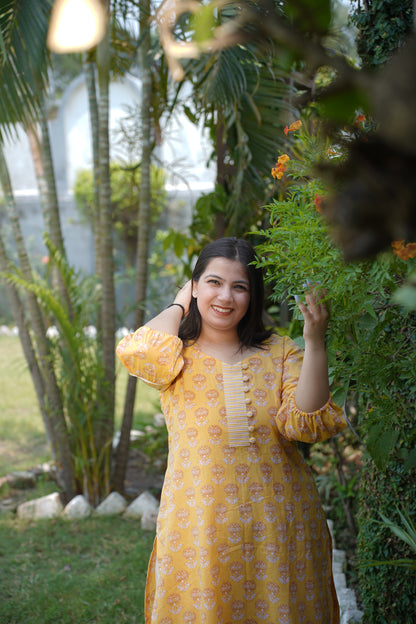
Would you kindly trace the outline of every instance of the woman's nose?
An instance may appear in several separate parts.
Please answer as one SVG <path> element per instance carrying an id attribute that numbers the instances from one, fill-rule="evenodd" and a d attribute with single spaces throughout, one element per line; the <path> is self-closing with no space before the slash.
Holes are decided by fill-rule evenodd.
<path id="1" fill-rule="evenodd" d="M 232 297 L 232 292 L 230 287 L 226 285 L 223 285 L 220 291 L 220 299 L 224 301 L 229 301 Z"/>

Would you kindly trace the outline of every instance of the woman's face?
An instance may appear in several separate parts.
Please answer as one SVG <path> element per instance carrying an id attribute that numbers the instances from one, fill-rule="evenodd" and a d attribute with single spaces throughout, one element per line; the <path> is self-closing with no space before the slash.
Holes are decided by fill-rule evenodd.
<path id="1" fill-rule="evenodd" d="M 241 262 L 220 257 L 211 259 L 205 270 L 201 275 L 198 282 L 193 283 L 193 295 L 196 299 L 202 322 L 202 329 L 209 327 L 221 331 L 236 331 L 238 324 L 246 313 L 250 302 L 250 288 L 246 269 Z"/>

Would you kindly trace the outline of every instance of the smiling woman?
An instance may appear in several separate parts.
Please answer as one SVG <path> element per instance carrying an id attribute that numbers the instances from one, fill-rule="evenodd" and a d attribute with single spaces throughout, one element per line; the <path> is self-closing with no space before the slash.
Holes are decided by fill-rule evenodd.
<path id="1" fill-rule="evenodd" d="M 294 441 L 313 442 L 328 438 L 345 427 L 342 411 L 330 400 L 324 336 L 329 314 L 310 287 L 306 295 L 307 305 L 299 304 L 305 320 L 305 354 L 290 338 L 277 336 L 265 329 L 262 322 L 263 282 L 261 270 L 256 268 L 254 251 L 246 241 L 229 237 L 210 244 L 201 252 L 191 280 L 180 290 L 171 306 L 133 333 L 125 337 L 117 347 L 118 356 L 131 374 L 158 388 L 169 434 L 169 458 L 161 499 L 156 538 L 147 576 L 145 624 L 173 624 L 178 621 L 196 624 L 238 621 L 253 624 L 268 622 L 338 624 L 339 611 L 332 578 L 330 536 L 311 472 Z"/>
<path id="2" fill-rule="evenodd" d="M 234 305 L 238 302 L 240 313 L 243 300 L 246 310 L 237 321 L 228 336 L 228 349 L 230 357 L 240 357 L 245 349 L 260 347 L 263 342 L 270 336 L 271 332 L 265 329 L 262 321 L 264 292 L 262 272 L 255 267 L 256 256 L 252 247 L 244 240 L 233 238 L 225 238 L 215 241 L 203 249 L 193 270 L 192 281 L 176 296 L 185 300 L 188 312 L 179 330 L 180 337 L 187 345 L 197 340 L 208 349 L 210 340 L 205 340 L 202 334 L 209 329 L 208 325 L 204 326 L 201 308 L 205 311 L 204 302 L 197 293 L 210 286 L 205 282 L 210 279 L 212 296 L 218 298 L 214 301 L 219 316 L 227 306 L 231 309 L 230 302 Z M 225 347 L 224 338 L 214 334 L 210 336 L 216 343 Z M 229 297 L 228 301 L 223 297 Z"/>

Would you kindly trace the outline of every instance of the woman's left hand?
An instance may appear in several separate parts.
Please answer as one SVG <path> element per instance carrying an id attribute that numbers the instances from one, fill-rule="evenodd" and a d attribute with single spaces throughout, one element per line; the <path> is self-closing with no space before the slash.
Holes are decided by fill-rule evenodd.
<path id="1" fill-rule="evenodd" d="M 310 285 L 305 292 L 305 297 L 306 303 L 300 302 L 298 306 L 304 318 L 304 324 L 303 335 L 305 342 L 305 346 L 308 345 L 312 347 L 319 348 L 325 347 L 325 337 L 329 316 L 327 305 L 323 301 L 326 295 L 326 291 L 316 285 Z"/>

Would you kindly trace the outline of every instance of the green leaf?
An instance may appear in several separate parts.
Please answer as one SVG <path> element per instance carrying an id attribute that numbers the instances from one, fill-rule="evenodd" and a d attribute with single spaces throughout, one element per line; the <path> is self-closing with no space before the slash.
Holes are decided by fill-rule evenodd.
<path id="1" fill-rule="evenodd" d="M 382 518 L 383 522 L 398 538 L 406 543 L 416 552 L 416 529 L 410 518 L 410 517 L 405 510 L 403 514 L 400 510 L 398 510 L 399 516 L 400 514 L 401 521 L 405 528 L 403 528 L 395 522 L 388 518 L 383 514 L 380 511 L 379 514 Z"/>
<path id="2" fill-rule="evenodd" d="M 409 471 L 416 467 L 416 448 L 413 448 L 408 454 L 405 458 L 404 461 L 404 469 L 405 471 Z"/>
<path id="3" fill-rule="evenodd" d="M 386 428 L 384 420 L 370 426 L 367 441 L 367 448 L 375 464 L 379 470 L 384 470 L 387 464 L 390 455 L 399 437 L 399 431 L 392 428 Z"/>
<path id="4" fill-rule="evenodd" d="M 184 241 L 181 236 L 176 236 L 174 242 L 174 249 L 175 255 L 179 258 L 181 257 L 184 251 Z"/>
<path id="5" fill-rule="evenodd" d="M 374 312 L 374 310 L 372 310 L 372 314 L 368 309 L 368 313 L 361 317 L 358 323 L 359 327 L 362 329 L 366 330 L 370 330 L 374 329 L 377 324 L 377 317 Z"/>
<path id="6" fill-rule="evenodd" d="M 364 306 L 365 309 L 372 318 L 377 322 L 379 320 L 377 315 L 371 302 L 366 302 Z"/>
<path id="7" fill-rule="evenodd" d="M 332 392 L 332 397 L 336 404 L 341 406 L 345 404 L 344 403 L 348 393 L 348 387 L 340 386 L 335 388 Z"/>

